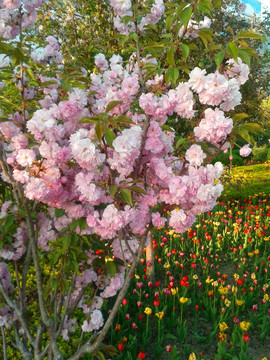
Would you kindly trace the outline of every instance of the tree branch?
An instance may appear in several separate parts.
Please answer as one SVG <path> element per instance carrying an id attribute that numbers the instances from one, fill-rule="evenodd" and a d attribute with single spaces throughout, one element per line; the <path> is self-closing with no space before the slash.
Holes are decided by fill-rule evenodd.
<path id="1" fill-rule="evenodd" d="M 28 339 L 32 346 L 35 346 L 35 340 L 30 331 L 28 327 L 27 323 L 22 314 L 22 312 L 17 305 L 9 296 L 6 290 L 3 285 L 1 279 L 0 281 L 0 290 L 6 302 L 10 307 L 12 309 L 15 311 L 22 326 L 26 334 Z"/>
<path id="2" fill-rule="evenodd" d="M 7 350 L 6 343 L 6 339 L 4 327 L 5 326 L 1 326 L 2 339 L 3 349 L 3 360 L 7 360 Z"/>

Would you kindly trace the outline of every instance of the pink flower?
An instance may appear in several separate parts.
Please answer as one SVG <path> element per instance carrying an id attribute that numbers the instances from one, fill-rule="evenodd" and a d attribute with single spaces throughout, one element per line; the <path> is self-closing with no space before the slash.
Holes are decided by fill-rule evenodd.
<path id="1" fill-rule="evenodd" d="M 230 77 L 234 77 L 240 85 L 244 84 L 248 79 L 248 78 L 250 71 L 248 65 L 244 64 L 241 59 L 241 58 L 238 57 L 237 62 L 233 59 L 231 59 L 228 61 L 227 62 L 228 67 L 226 73 L 226 75 Z"/>
<path id="2" fill-rule="evenodd" d="M 185 157 L 186 159 L 190 164 L 192 166 L 200 166 L 205 158 L 206 158 L 206 155 L 202 150 L 201 146 L 193 144 L 186 152 L 186 153 Z"/>
<path id="3" fill-rule="evenodd" d="M 199 93 L 204 89 L 205 83 L 205 78 L 206 70 L 201 70 L 200 68 L 196 67 L 191 71 L 189 75 L 190 79 L 189 78 L 188 84 L 191 88 L 193 90 L 198 93 Z"/>
<path id="4" fill-rule="evenodd" d="M 104 71 L 108 69 L 108 63 L 104 55 L 105 54 L 98 53 L 100 54 L 95 55 L 95 65 L 102 71 Z"/>
<path id="5" fill-rule="evenodd" d="M 17 162 L 22 166 L 24 166 L 24 167 L 32 165 L 36 158 L 34 151 L 29 149 L 20 149 L 16 157 Z"/>
<path id="6" fill-rule="evenodd" d="M 205 140 L 210 142 L 215 145 L 226 139 L 227 135 L 231 132 L 233 125 L 232 119 L 225 117 L 223 112 L 217 108 L 213 110 L 209 108 L 205 110 L 205 117 L 203 118 L 198 126 L 194 128 L 194 132 L 196 137 L 200 142 Z"/>
<path id="7" fill-rule="evenodd" d="M 3 3 L 3 4 L 7 9 L 12 10 L 18 9 L 20 6 L 20 2 L 21 4 L 20 0 L 4 0 Z"/>
<path id="8" fill-rule="evenodd" d="M 249 146 L 251 145 L 247 144 L 243 146 L 240 150 L 240 156 L 245 157 L 249 156 L 252 151 L 252 150 Z"/>
<path id="9" fill-rule="evenodd" d="M 92 312 L 90 321 L 89 323 L 85 320 L 82 326 L 82 330 L 85 332 L 91 332 L 95 330 L 98 330 L 103 326 L 104 322 L 103 316 L 101 312 L 101 311 L 96 309 Z"/>
<path id="10" fill-rule="evenodd" d="M 180 210 L 173 210 L 170 217 L 169 224 L 177 233 L 182 233 L 188 229 L 194 221 L 195 218 L 190 216 L 187 216 L 183 209 L 178 209 Z"/>
<path id="11" fill-rule="evenodd" d="M 165 221 L 166 223 L 167 219 L 163 217 L 161 217 L 159 212 L 155 213 L 152 213 L 152 222 L 155 227 L 164 227 L 165 225 Z"/>

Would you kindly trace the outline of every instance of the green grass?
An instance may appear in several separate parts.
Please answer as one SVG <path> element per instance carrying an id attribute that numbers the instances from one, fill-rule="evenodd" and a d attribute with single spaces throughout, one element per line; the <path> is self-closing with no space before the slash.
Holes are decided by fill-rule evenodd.
<path id="1" fill-rule="evenodd" d="M 222 196 L 226 195 L 226 198 L 242 199 L 261 193 L 270 194 L 270 161 L 267 161 L 266 163 L 246 166 L 234 167 L 232 175 L 228 174 L 225 175 L 223 180 L 224 190 Z"/>

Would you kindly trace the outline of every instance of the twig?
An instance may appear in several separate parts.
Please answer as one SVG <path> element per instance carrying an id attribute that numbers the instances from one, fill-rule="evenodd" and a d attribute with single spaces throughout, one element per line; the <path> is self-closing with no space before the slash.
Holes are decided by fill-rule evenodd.
<path id="1" fill-rule="evenodd" d="M 9 296 L 6 290 L 3 285 L 1 279 L 0 281 L 0 290 L 7 304 L 8 305 L 15 311 L 22 326 L 23 327 L 28 339 L 31 344 L 31 345 L 35 346 L 35 340 L 31 333 L 28 327 L 27 323 L 22 314 L 22 312 L 17 305 Z"/>
<path id="2" fill-rule="evenodd" d="M 75 273 L 74 273 L 70 286 L 65 303 L 64 308 L 63 314 L 61 320 L 59 327 L 56 333 L 56 338 L 58 338 L 63 328 L 65 318 L 67 314 L 68 308 L 70 301 L 71 296 L 73 288 L 75 284 L 77 274 Z"/>
<path id="3" fill-rule="evenodd" d="M 3 360 L 7 360 L 7 351 L 6 342 L 6 338 L 5 333 L 4 326 L 1 326 L 2 339 L 3 347 Z"/>
<path id="4" fill-rule="evenodd" d="M 14 336 L 15 334 L 16 345 L 20 352 L 24 360 L 31 360 L 33 359 L 33 355 L 32 354 L 23 343 L 22 341 L 21 343 L 18 333 L 18 331 L 15 325 L 14 328 Z"/>

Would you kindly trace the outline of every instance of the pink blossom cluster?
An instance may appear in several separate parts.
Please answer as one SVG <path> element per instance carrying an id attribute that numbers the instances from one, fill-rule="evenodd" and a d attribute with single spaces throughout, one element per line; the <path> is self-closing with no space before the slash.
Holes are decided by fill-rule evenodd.
<path id="1" fill-rule="evenodd" d="M 64 320 L 62 333 L 61 333 L 64 340 L 67 341 L 69 340 L 69 337 L 68 332 L 73 333 L 75 332 L 76 320 L 77 319 L 69 319 L 67 318 L 69 317 L 65 316 Z"/>
<path id="2" fill-rule="evenodd" d="M 1 262 L 0 265 L 0 279 L 1 283 L 5 290 L 6 291 L 9 293 L 12 293 L 14 289 L 14 287 L 11 282 L 11 275 L 8 269 L 8 267 L 6 263 L 5 262 Z"/>
<path id="3" fill-rule="evenodd" d="M 226 73 L 225 73 L 228 77 L 233 78 L 234 78 L 238 81 L 239 85 L 243 85 L 248 79 L 248 77 L 250 72 L 249 68 L 247 64 L 243 63 L 243 61 L 238 56 L 237 62 L 233 59 L 228 60 L 226 64 L 227 66 Z"/>
<path id="4" fill-rule="evenodd" d="M 89 322 L 86 320 L 83 322 L 82 329 L 84 332 L 92 332 L 98 330 L 103 326 L 104 322 L 103 316 L 101 311 L 96 309 L 92 312 L 91 317 Z"/>
<path id="5" fill-rule="evenodd" d="M 197 38 L 198 36 L 198 31 L 201 29 L 206 28 L 204 29 L 210 28 L 211 24 L 211 19 L 206 16 L 205 16 L 203 20 L 199 22 L 193 21 L 195 20 L 190 20 L 186 28 L 186 32 L 184 26 L 181 27 L 179 31 L 178 36 L 181 37 L 184 35 L 185 38 L 189 38 L 189 37 L 193 38 Z"/>
<path id="6" fill-rule="evenodd" d="M 104 322 L 103 316 L 100 310 L 102 307 L 104 299 L 116 295 L 123 285 L 124 281 L 124 267 L 121 267 L 119 272 L 112 276 L 109 275 L 105 276 L 97 275 L 93 270 L 89 269 L 84 271 L 81 275 L 76 277 L 76 289 L 72 296 L 72 300 L 69 306 L 72 305 L 79 295 L 81 290 L 88 286 L 88 284 L 94 282 L 98 288 L 98 289 L 103 290 L 100 294 L 95 296 L 94 298 L 90 298 L 88 295 L 84 295 L 79 302 L 78 307 L 82 309 L 84 313 L 88 316 L 90 315 L 90 321 L 84 320 L 82 327 L 83 332 L 92 332 L 98 330 L 103 326 Z M 65 325 L 62 335 L 64 338 L 68 336 L 68 332 L 73 332 L 75 321 L 70 324 L 68 322 L 66 327 Z M 130 245 L 132 246 L 132 250 L 136 251 L 139 243 L 135 239 L 130 241 Z M 119 253 L 119 249 L 116 243 L 112 246 L 116 254 Z M 129 253 L 130 260 L 132 258 Z"/>
<path id="7" fill-rule="evenodd" d="M 0 251 L 0 257 L 6 260 L 17 260 L 21 258 L 25 252 L 26 248 L 25 246 L 28 238 L 27 228 L 25 223 L 23 221 L 19 223 L 15 233 L 12 236 L 14 242 L 8 243 L 4 243 Z M 17 205 L 11 207 L 12 203 L 11 201 L 7 201 L 2 204 L 0 214 L 0 219 L 6 218 L 8 221 L 9 217 L 14 215 L 18 210 Z"/>
<path id="8" fill-rule="evenodd" d="M 189 76 L 190 78 L 188 83 L 191 89 L 199 95 L 199 99 L 201 103 L 214 106 L 220 106 L 221 110 L 228 111 L 233 110 L 236 106 L 240 104 L 242 96 L 241 96 L 239 84 L 237 80 L 233 78 L 228 80 L 225 75 L 221 74 L 217 71 L 215 73 L 207 74 L 206 76 L 206 71 L 196 67 L 190 72 Z"/>
<path id="9" fill-rule="evenodd" d="M 44 48 L 40 48 L 42 47 L 36 49 L 31 53 L 31 57 L 34 62 L 39 63 L 45 64 L 51 61 L 56 63 L 60 63 L 62 60 L 62 56 L 60 52 L 59 53 L 59 48 L 60 48 L 56 39 L 52 36 L 48 36 L 46 39 L 47 44 Z"/>
<path id="10" fill-rule="evenodd" d="M 25 222 L 21 222 L 18 226 L 16 231 L 14 235 L 13 236 L 14 241 L 10 244 L 4 244 L 1 250 L 0 251 L 0 257 L 1 257 L 6 260 L 17 260 L 21 258 L 24 254 L 26 250 L 26 245 L 28 237 L 27 229 L 26 226 Z"/>
<path id="11" fill-rule="evenodd" d="M 215 110 L 209 108 L 205 110 L 204 118 L 200 121 L 199 126 L 195 127 L 194 130 L 195 137 L 200 141 L 207 141 L 217 146 L 219 144 L 223 142 L 231 132 L 233 126 L 233 122 L 231 118 L 225 117 L 224 112 L 215 107 Z"/>
<path id="12" fill-rule="evenodd" d="M 4 289 L 7 293 L 11 293 L 14 291 L 14 287 L 11 282 L 11 275 L 5 262 L 0 262 L 0 282 Z M 16 316 L 8 305 L 7 305 L 3 307 L 0 307 L 0 327 L 10 327 L 15 320 L 16 320 Z"/>
<path id="13" fill-rule="evenodd" d="M 195 101 L 193 97 L 193 94 L 189 87 L 187 83 L 180 83 L 176 89 L 169 90 L 167 94 L 163 94 L 162 96 L 158 97 L 153 93 L 149 92 L 140 96 L 139 101 L 140 106 L 146 114 L 151 116 L 151 119 L 158 120 L 162 126 L 166 121 L 168 115 L 171 115 L 175 112 L 180 116 L 184 118 L 190 119 L 194 117 L 195 112 L 193 108 Z"/>
<path id="14" fill-rule="evenodd" d="M 113 145 L 114 149 L 112 157 L 107 160 L 110 165 L 111 169 L 116 170 L 122 176 L 128 176 L 132 172 L 135 165 L 135 162 L 139 155 L 142 135 L 142 130 L 140 126 L 134 126 L 129 129 L 123 130 L 121 134 L 113 141 Z"/>
<path id="15" fill-rule="evenodd" d="M 27 128 L 40 145 L 29 149 L 28 142 L 17 126 L 11 123 L 1 123 L 1 131 L 14 150 L 8 162 L 14 166 L 13 174 L 16 180 L 24 184 L 26 197 L 66 210 L 67 219 L 87 217 L 88 232 L 93 232 L 106 239 L 112 239 L 123 229 L 127 229 L 132 234 L 143 234 L 151 219 L 160 227 L 166 221 L 157 214 L 151 216 L 151 209 L 159 201 L 180 206 L 186 212 L 186 227 L 189 227 L 197 208 L 212 206 L 219 193 L 219 187 L 212 184 L 218 178 L 197 176 L 195 183 L 191 174 L 187 175 L 187 169 L 183 171 L 183 164 L 172 156 L 173 150 L 174 133 L 162 131 L 160 126 L 165 122 L 167 115 L 175 114 L 186 118 L 194 116 L 193 104 L 195 104 L 190 83 L 180 83 L 177 88 L 166 92 L 159 99 L 152 93 L 142 94 L 139 99 L 139 106 L 151 119 L 144 144 L 139 172 L 145 164 L 149 167 L 147 178 L 155 186 L 147 192 L 147 196 L 135 195 L 134 200 L 137 207 L 119 209 L 113 204 L 114 200 L 109 192 L 109 188 L 99 185 L 112 175 L 120 188 L 126 186 L 135 167 L 140 151 L 142 135 L 142 128 L 145 118 L 130 108 L 139 90 L 136 65 L 131 73 L 123 67 L 121 56 L 113 56 L 108 63 L 102 55 L 95 61 L 104 69 L 102 73 L 92 75 L 92 85 L 90 89 L 96 92 L 88 98 L 85 92 L 79 89 L 73 89 L 66 100 L 36 111 L 32 118 L 27 123 Z M 105 143 L 106 153 L 95 137 L 94 124 L 80 126 L 77 122 L 84 116 L 89 114 L 88 103 L 94 113 L 98 114 L 106 111 L 106 106 L 112 101 L 121 101 L 125 99 L 127 103 L 118 105 L 110 111 L 111 116 L 116 118 L 125 111 L 132 119 L 136 119 L 138 125 L 132 124 L 116 134 L 111 146 Z M 231 119 L 225 118 L 223 112 L 217 108 L 213 110 L 209 108 L 205 112 L 205 116 L 194 132 L 199 141 L 206 139 L 216 145 L 225 140 L 232 127 Z M 45 250 L 49 250 L 49 242 L 54 240 L 56 235 L 51 222 L 46 216 L 40 215 L 40 228 L 39 245 Z M 206 156 L 198 145 L 194 145 L 186 152 L 186 159 L 192 168 L 204 169 L 201 165 Z M 199 181 L 208 187 L 209 197 L 202 200 L 197 194 L 199 190 Z M 108 203 L 102 211 L 95 208 L 102 203 Z M 198 89 L 200 83 L 193 83 L 194 88 Z M 70 161 L 77 165 L 69 166 Z M 159 106 L 161 100 L 165 105 Z"/>
<path id="16" fill-rule="evenodd" d="M 131 0 L 110 0 L 110 4 L 113 8 L 116 15 L 114 18 L 114 25 L 120 34 L 127 35 L 135 31 L 135 25 L 132 21 L 128 21 L 122 22 L 122 18 L 126 16 L 132 16 L 133 12 L 132 11 L 132 4 Z M 150 24 L 154 25 L 159 22 L 165 10 L 164 4 L 163 0 L 155 0 L 151 7 L 150 12 L 143 17 L 140 21 L 138 25 L 139 31 L 143 31 L 145 27 Z"/>
<path id="17" fill-rule="evenodd" d="M 12 325 L 14 321 L 18 320 L 17 319 L 16 315 L 8 305 L 4 306 L 5 307 L 0 308 L 0 327 L 4 327 L 8 328 Z"/>
<path id="18" fill-rule="evenodd" d="M 20 28 L 19 24 L 21 23 L 23 29 L 29 27 L 36 21 L 37 15 L 37 9 L 43 4 L 45 0 L 0 0 L 0 36 L 8 40 L 16 38 L 20 32 Z"/>

